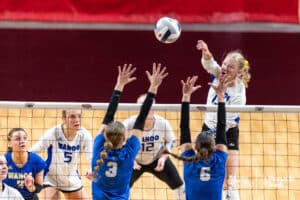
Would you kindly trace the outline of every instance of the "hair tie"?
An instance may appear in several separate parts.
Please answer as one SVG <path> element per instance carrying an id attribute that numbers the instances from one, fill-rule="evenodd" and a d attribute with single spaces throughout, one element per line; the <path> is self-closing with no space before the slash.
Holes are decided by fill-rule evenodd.
<path id="1" fill-rule="evenodd" d="M 249 64 L 248 60 L 245 59 L 244 62 L 244 66 L 249 66 Z"/>

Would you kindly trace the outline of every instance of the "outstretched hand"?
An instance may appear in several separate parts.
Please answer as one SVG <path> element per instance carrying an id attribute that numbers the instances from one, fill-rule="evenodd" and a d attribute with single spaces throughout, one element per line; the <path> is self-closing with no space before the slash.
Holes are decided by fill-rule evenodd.
<path id="1" fill-rule="evenodd" d="M 136 68 L 131 66 L 133 65 L 131 64 L 124 64 L 123 67 L 119 66 L 118 67 L 118 76 L 117 80 L 116 89 L 123 90 L 124 86 L 129 83 L 137 79 L 135 78 L 137 77 L 132 77 L 133 74 L 136 70 Z"/>
<path id="2" fill-rule="evenodd" d="M 166 71 L 166 67 L 161 67 L 161 65 L 162 64 L 158 63 L 159 64 L 153 63 L 152 71 L 152 75 L 149 71 L 146 71 L 146 75 L 147 75 L 149 82 L 150 80 L 150 85 L 149 92 L 151 92 L 156 93 L 157 89 L 160 85 L 165 77 L 169 75 L 168 74 Z"/>
<path id="3" fill-rule="evenodd" d="M 208 45 L 202 40 L 198 40 L 197 43 L 196 48 L 201 51 L 208 51 Z"/>
<path id="4" fill-rule="evenodd" d="M 218 79 L 219 81 L 219 83 L 217 85 L 212 83 L 208 83 L 215 91 L 218 96 L 224 96 L 224 94 L 226 91 L 227 87 L 231 84 L 233 79 L 232 75 L 228 74 L 220 74 Z"/>
<path id="5" fill-rule="evenodd" d="M 208 48 L 208 45 L 202 40 L 198 40 L 197 43 L 196 48 L 201 51 L 202 51 L 202 55 L 204 59 L 208 60 L 212 58 L 212 55 Z"/>
<path id="6" fill-rule="evenodd" d="M 201 85 L 195 85 L 198 78 L 198 76 L 194 76 L 190 77 L 187 77 L 186 81 L 181 80 L 182 86 L 182 94 L 185 95 L 189 95 L 189 96 L 194 92 L 200 88 L 201 88 Z"/>

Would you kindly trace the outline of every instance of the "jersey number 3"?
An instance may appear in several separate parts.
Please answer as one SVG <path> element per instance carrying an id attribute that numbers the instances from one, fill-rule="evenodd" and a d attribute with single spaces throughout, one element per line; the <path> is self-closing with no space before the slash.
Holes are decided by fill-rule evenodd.
<path id="1" fill-rule="evenodd" d="M 116 176 L 117 175 L 117 171 L 118 165 L 116 162 L 108 162 L 107 164 L 108 170 L 105 171 L 105 173 L 106 177 L 110 177 L 111 178 Z"/>
<path id="2" fill-rule="evenodd" d="M 209 171 L 210 173 L 210 167 L 202 167 L 200 173 L 200 180 L 203 181 L 209 181 L 211 176 L 210 175 Z"/>

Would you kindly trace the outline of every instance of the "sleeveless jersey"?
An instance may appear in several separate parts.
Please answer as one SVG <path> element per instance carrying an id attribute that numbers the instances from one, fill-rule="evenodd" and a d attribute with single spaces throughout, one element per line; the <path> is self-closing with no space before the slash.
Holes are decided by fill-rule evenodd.
<path id="1" fill-rule="evenodd" d="M 161 152 L 165 147 L 171 152 L 173 148 L 175 142 L 175 138 L 174 133 L 170 124 L 167 120 L 162 117 L 158 115 L 154 115 L 154 125 L 152 129 L 150 130 L 144 130 L 143 132 L 143 136 L 141 140 L 141 148 L 136 158 L 136 161 L 140 164 L 147 165 L 153 162 L 159 158 Z M 128 131 L 132 130 L 137 117 L 138 116 L 133 116 L 123 122 L 124 125 Z"/>

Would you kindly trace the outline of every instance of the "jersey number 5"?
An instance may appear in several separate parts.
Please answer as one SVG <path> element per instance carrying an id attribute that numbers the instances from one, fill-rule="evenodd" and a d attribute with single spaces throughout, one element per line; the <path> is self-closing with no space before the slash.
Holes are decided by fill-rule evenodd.
<path id="1" fill-rule="evenodd" d="M 108 162 L 107 164 L 108 170 L 105 171 L 105 174 L 106 176 L 111 178 L 116 176 L 117 175 L 117 171 L 118 165 L 116 162 Z"/>
<path id="2" fill-rule="evenodd" d="M 64 162 L 68 163 L 72 161 L 72 152 L 64 152 Z"/>
<path id="3" fill-rule="evenodd" d="M 210 175 L 209 171 L 210 173 L 210 167 L 202 167 L 200 173 L 200 180 L 203 181 L 209 181 L 211 176 Z"/>

